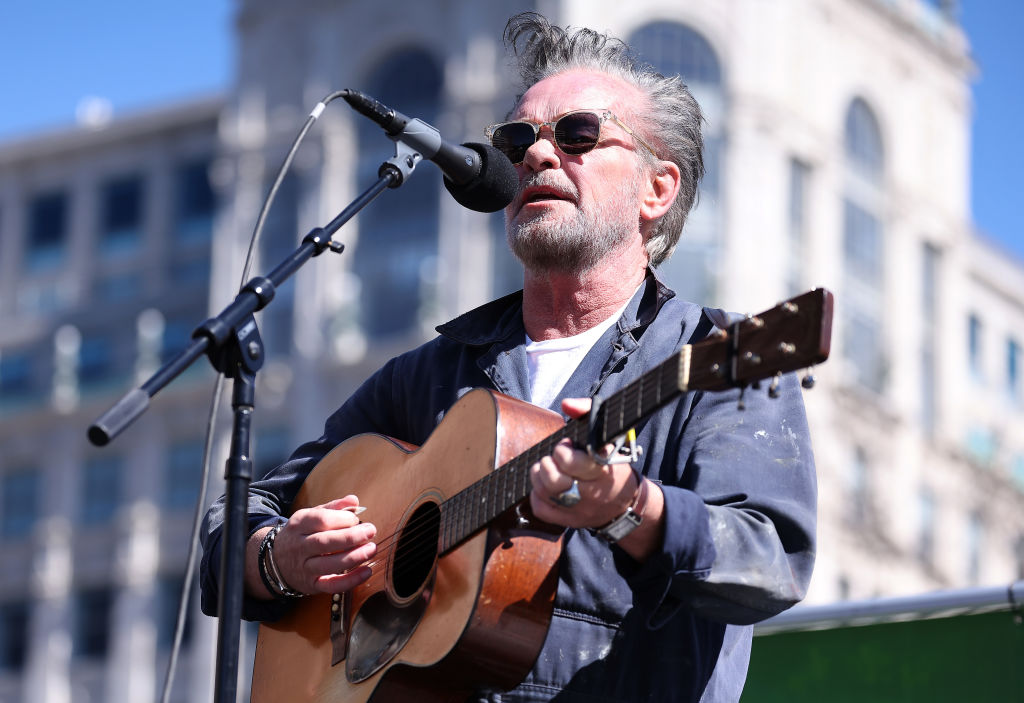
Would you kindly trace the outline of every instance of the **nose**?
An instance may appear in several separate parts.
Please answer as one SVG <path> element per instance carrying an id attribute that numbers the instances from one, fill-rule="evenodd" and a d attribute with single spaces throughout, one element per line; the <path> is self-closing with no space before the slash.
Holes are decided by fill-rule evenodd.
<path id="1" fill-rule="evenodd" d="M 547 169 L 557 168 L 561 165 L 559 155 L 553 141 L 553 135 L 549 132 L 547 136 L 543 133 L 547 130 L 542 130 L 537 141 L 527 149 L 522 162 L 523 166 L 535 172 Z"/>

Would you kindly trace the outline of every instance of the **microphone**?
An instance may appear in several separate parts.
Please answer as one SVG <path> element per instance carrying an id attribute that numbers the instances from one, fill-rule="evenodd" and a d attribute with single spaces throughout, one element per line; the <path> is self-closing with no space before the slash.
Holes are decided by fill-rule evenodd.
<path id="1" fill-rule="evenodd" d="M 356 111 L 368 117 L 384 129 L 388 136 L 409 146 L 440 167 L 444 177 L 444 185 L 458 203 L 470 209 L 481 212 L 496 212 L 508 205 L 517 194 L 519 179 L 514 167 L 506 156 L 489 144 L 469 143 L 460 146 L 445 141 L 436 128 L 417 118 L 410 118 L 363 93 L 350 89 L 343 92 L 343 97 Z"/>

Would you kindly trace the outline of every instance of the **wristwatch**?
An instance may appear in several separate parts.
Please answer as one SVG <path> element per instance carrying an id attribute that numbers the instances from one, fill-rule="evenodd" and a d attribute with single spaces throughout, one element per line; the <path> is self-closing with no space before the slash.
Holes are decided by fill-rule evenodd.
<path id="1" fill-rule="evenodd" d="M 625 512 L 602 527 L 591 529 L 592 533 L 610 543 L 614 544 L 628 535 L 641 525 L 647 498 L 647 480 L 639 475 L 639 484 L 632 504 L 627 508 Z"/>

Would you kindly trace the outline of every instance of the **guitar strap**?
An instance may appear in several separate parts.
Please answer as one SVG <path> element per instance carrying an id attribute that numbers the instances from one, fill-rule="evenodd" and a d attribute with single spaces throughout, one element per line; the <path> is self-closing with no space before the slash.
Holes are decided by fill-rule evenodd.
<path id="1" fill-rule="evenodd" d="M 688 343 L 693 343 L 706 337 L 711 331 L 712 327 L 716 327 L 726 332 L 734 323 L 743 318 L 743 316 L 738 314 L 730 314 L 720 308 L 713 308 L 705 306 L 702 311 L 703 313 Z"/>
<path id="2" fill-rule="evenodd" d="M 728 313 L 720 308 L 713 308 L 705 306 L 702 310 L 702 314 L 686 344 L 692 344 L 706 338 L 714 327 L 724 330 L 728 330 L 730 326 L 743 317 L 742 315 Z M 602 438 L 598 435 L 599 413 L 605 399 L 596 393 L 591 393 L 592 405 L 587 418 L 588 423 L 586 448 L 592 455 L 596 454 L 595 449 L 603 445 Z"/>

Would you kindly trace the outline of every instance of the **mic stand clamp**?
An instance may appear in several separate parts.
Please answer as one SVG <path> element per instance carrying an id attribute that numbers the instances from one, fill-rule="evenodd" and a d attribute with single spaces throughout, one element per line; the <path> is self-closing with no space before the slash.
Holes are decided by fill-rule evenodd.
<path id="1" fill-rule="evenodd" d="M 396 138 L 392 137 L 395 141 L 396 149 L 395 156 L 382 163 L 377 173 L 380 178 L 391 177 L 388 187 L 396 188 L 402 185 L 422 159 L 422 154 Z"/>

